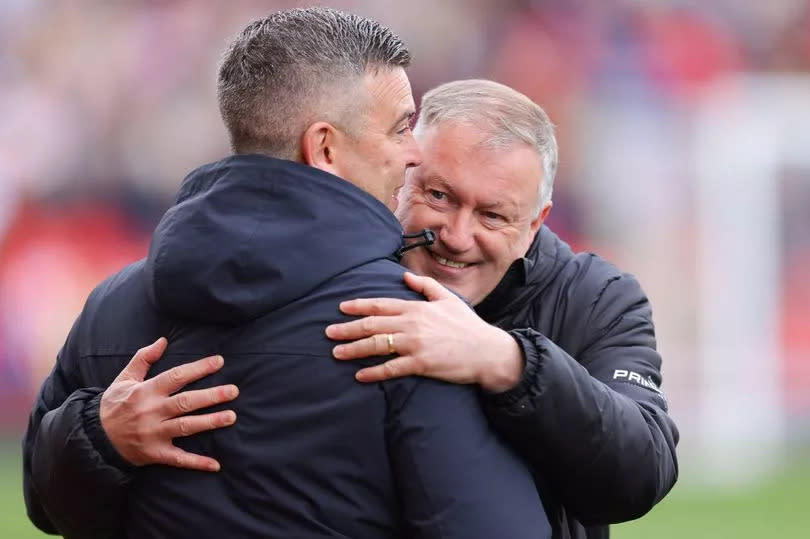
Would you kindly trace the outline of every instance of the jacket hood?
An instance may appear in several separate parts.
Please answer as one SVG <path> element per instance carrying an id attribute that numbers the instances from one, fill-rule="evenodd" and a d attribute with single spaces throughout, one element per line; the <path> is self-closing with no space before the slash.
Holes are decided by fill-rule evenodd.
<path id="1" fill-rule="evenodd" d="M 332 277 L 356 266 L 378 259 L 391 257 L 401 245 L 401 226 L 388 208 L 370 195 L 345 180 L 306 165 L 257 155 L 236 155 L 196 169 L 183 181 L 175 205 L 166 212 L 154 233 L 145 267 L 145 274 L 151 299 L 158 308 L 178 317 L 214 323 L 235 324 L 256 318 L 305 295 Z"/>

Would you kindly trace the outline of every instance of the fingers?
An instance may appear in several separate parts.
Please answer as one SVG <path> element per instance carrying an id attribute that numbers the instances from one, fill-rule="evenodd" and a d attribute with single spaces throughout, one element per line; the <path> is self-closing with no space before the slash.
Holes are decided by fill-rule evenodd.
<path id="1" fill-rule="evenodd" d="M 129 380 L 143 381 L 147 374 L 149 369 L 163 354 L 167 347 L 167 339 L 161 336 L 159 339 L 150 345 L 139 349 L 127 365 L 116 378 L 116 381 Z"/>
<path id="2" fill-rule="evenodd" d="M 430 301 L 435 301 L 452 297 L 455 295 L 434 279 L 430 277 L 420 276 L 410 272 L 405 272 L 404 279 L 407 285 L 413 290 L 425 296 Z"/>
<path id="3" fill-rule="evenodd" d="M 356 380 L 366 383 L 377 382 L 412 375 L 421 375 L 422 373 L 418 363 L 411 356 L 402 356 L 385 362 L 379 365 L 359 370 L 356 374 Z"/>
<path id="4" fill-rule="evenodd" d="M 163 464 L 175 467 L 203 471 L 216 472 L 220 470 L 220 464 L 215 459 L 187 452 L 173 445 L 169 446 L 154 463 Z"/>
<path id="5" fill-rule="evenodd" d="M 341 302 L 339 308 L 345 314 L 362 316 L 377 315 L 389 316 L 401 314 L 408 308 L 410 304 L 419 302 L 411 300 L 405 300 L 393 298 L 362 298 Z"/>
<path id="6" fill-rule="evenodd" d="M 173 417 L 187 414 L 191 412 L 235 399 L 239 395 L 238 388 L 234 385 L 224 385 L 211 388 L 181 392 L 174 395 L 166 400 L 166 417 Z"/>
<path id="7" fill-rule="evenodd" d="M 199 433 L 233 425 L 236 420 L 236 415 L 234 411 L 230 410 L 226 410 L 208 414 L 196 415 L 188 415 L 174 418 L 163 422 L 162 427 L 163 433 L 166 437 L 173 438 L 190 436 Z"/>
<path id="8" fill-rule="evenodd" d="M 366 316 L 366 317 L 348 322 L 337 324 L 332 324 L 326 328 L 326 334 L 329 338 L 337 340 L 354 340 L 381 333 L 396 333 L 403 330 L 402 320 L 396 316 Z"/>
<path id="9" fill-rule="evenodd" d="M 339 345 L 333 348 L 333 354 L 336 359 L 346 360 L 363 358 L 377 356 L 386 356 L 390 354 L 389 350 L 388 333 L 381 333 L 349 343 Z M 404 350 L 404 334 L 399 333 L 397 334 L 392 334 L 393 346 L 394 350 L 401 352 Z"/>
<path id="10" fill-rule="evenodd" d="M 175 367 L 164 372 L 158 375 L 152 380 L 161 394 L 169 395 L 178 391 L 190 383 L 198 380 L 219 370 L 224 364 L 224 360 L 221 356 L 217 355 L 208 357 L 186 364 Z"/>

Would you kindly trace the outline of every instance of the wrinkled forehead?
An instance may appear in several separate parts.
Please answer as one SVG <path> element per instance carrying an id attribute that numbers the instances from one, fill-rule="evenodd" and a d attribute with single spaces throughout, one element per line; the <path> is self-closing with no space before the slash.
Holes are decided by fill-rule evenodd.
<path id="1" fill-rule="evenodd" d="M 521 141 L 494 142 L 488 133 L 472 125 L 455 122 L 440 124 L 433 124 L 417 131 L 417 141 L 422 151 L 422 164 L 411 173 L 412 182 L 423 184 L 428 181 L 435 181 L 449 187 L 458 192 L 469 192 L 474 198 L 483 197 L 490 199 L 510 198 L 518 205 L 534 208 L 537 201 L 537 193 L 542 176 L 542 161 L 536 149 Z"/>

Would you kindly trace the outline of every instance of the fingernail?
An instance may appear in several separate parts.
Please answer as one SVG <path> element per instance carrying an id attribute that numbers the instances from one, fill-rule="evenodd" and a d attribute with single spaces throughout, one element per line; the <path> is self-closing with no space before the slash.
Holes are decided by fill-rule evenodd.
<path id="1" fill-rule="evenodd" d="M 339 358 L 342 354 L 345 348 L 341 345 L 339 345 L 333 348 L 333 355 L 337 358 Z"/>
<path id="2" fill-rule="evenodd" d="M 235 412 L 231 411 L 229 411 L 224 414 L 223 420 L 223 424 L 226 425 L 230 425 L 236 422 L 236 416 Z"/>
<path id="3" fill-rule="evenodd" d="M 334 327 L 333 325 L 329 325 L 328 327 L 327 325 L 325 332 L 328 337 L 332 337 L 333 327 Z"/>
<path id="4" fill-rule="evenodd" d="M 224 363 L 224 358 L 221 356 L 214 356 L 211 361 L 211 364 L 214 368 L 218 368 L 217 369 L 222 367 Z"/>
<path id="5" fill-rule="evenodd" d="M 221 471 L 220 470 L 220 466 L 218 462 L 212 462 L 214 463 L 210 463 L 209 466 L 210 471 L 215 472 Z"/>
<path id="6" fill-rule="evenodd" d="M 226 387 L 225 394 L 226 392 L 226 397 L 231 398 L 235 398 L 238 394 L 238 389 L 235 385 L 231 385 Z"/>

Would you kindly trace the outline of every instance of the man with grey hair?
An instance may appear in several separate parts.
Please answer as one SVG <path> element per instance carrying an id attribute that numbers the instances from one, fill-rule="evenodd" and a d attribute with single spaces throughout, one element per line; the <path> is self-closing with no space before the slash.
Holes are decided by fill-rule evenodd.
<path id="1" fill-rule="evenodd" d="M 325 328 L 329 320 L 349 321 L 335 308 L 342 300 L 379 296 L 415 301 L 422 298 L 402 285 L 402 268 L 391 258 L 404 252 L 400 226 L 389 209 L 408 169 L 420 164 L 421 155 L 409 128 L 415 108 L 405 70 L 410 56 L 399 38 L 376 22 L 327 8 L 281 11 L 251 24 L 231 43 L 219 71 L 218 97 L 235 155 L 193 171 L 182 183 L 176 204 L 163 217 L 152 238 L 149 255 L 107 279 L 91 293 L 34 405 L 25 439 L 24 482 L 28 514 L 38 527 L 70 537 L 465 537 L 550 537 L 550 526 L 527 465 L 490 430 L 474 388 L 415 376 L 374 384 L 357 384 L 354 364 L 334 361 Z M 116 444 L 105 433 L 125 428 L 136 443 Z M 137 451 L 143 441 L 158 441 L 157 457 Z M 129 361 L 139 344 L 168 334 L 171 346 L 162 338 Z M 380 357 L 394 355 L 396 344 L 390 337 Z M 206 414 L 184 414 L 214 405 Z M 209 373 L 185 392 L 178 390 Z"/>
<path id="2" fill-rule="evenodd" d="M 679 435 L 661 391 L 661 359 L 657 351 L 650 305 L 636 279 L 590 253 L 575 253 L 543 224 L 549 210 L 558 152 L 552 126 L 543 110 L 521 93 L 494 82 L 473 80 L 448 83 L 426 93 L 414 132 L 423 153 L 422 164 L 409 171 L 396 213 L 407 232 L 429 227 L 437 234 L 434 244 L 405 254 L 403 264 L 423 277 L 406 274 L 405 282 L 431 300 L 427 303 L 388 298 L 359 299 L 341 304 L 342 313 L 366 318 L 327 327 L 329 338 L 352 342 L 335 346 L 334 355 L 341 360 L 365 358 L 393 343 L 399 357 L 358 371 L 358 381 L 372 383 L 413 374 L 482 387 L 482 404 L 493 426 L 530 462 L 556 537 L 604 538 L 609 536 L 608 524 L 639 518 L 668 493 L 678 477 L 676 449 Z M 437 282 L 454 289 L 475 306 L 475 314 Z"/>

